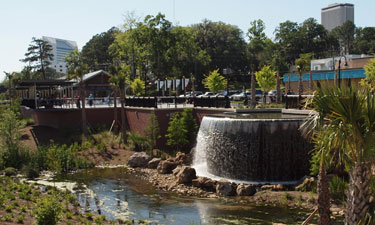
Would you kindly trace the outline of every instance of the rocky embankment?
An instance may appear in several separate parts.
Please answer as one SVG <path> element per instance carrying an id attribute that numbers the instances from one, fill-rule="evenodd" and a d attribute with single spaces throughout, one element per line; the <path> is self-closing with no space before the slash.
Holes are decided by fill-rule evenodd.
<path id="1" fill-rule="evenodd" d="M 164 191 L 174 192 L 193 196 L 214 198 L 221 196 L 253 196 L 258 191 L 270 190 L 275 191 L 280 191 L 291 190 L 292 187 L 279 184 L 277 185 L 265 185 L 237 184 L 224 179 L 219 180 L 215 180 L 205 177 L 196 176 L 195 169 L 189 166 L 191 164 L 192 160 L 190 156 L 183 153 L 177 153 L 176 157 L 163 160 L 159 158 L 153 158 L 153 159 L 144 152 L 138 152 L 130 157 L 128 164 L 131 168 L 141 174 L 142 177 L 158 188 Z M 302 186 L 311 185 L 311 182 L 315 182 L 315 180 L 310 180 Z"/>

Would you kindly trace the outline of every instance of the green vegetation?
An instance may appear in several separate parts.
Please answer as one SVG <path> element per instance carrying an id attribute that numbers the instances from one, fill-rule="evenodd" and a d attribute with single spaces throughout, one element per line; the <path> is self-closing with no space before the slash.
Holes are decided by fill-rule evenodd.
<path id="1" fill-rule="evenodd" d="M 176 112 L 171 118 L 169 123 L 168 132 L 166 135 L 167 141 L 167 145 L 175 147 L 177 151 L 182 151 L 187 152 L 194 142 L 196 137 L 197 131 L 197 125 L 195 120 L 192 114 L 192 109 L 185 108 L 182 114 Z"/>
<path id="2" fill-rule="evenodd" d="M 136 78 L 131 84 L 130 86 L 133 91 L 134 95 L 139 96 L 140 96 L 144 93 L 145 89 L 145 84 L 140 78 Z"/>
<path id="3" fill-rule="evenodd" d="M 203 81 L 204 86 L 214 93 L 218 93 L 220 91 L 224 90 L 225 87 L 227 83 L 227 81 L 224 76 L 220 75 L 219 70 L 220 69 L 216 69 L 216 70 L 210 72 L 209 75 L 205 76 L 205 78 Z"/>

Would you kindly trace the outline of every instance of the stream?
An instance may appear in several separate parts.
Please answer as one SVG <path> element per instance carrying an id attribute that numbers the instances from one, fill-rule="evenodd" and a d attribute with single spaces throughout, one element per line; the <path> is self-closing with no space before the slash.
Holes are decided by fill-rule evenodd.
<path id="1" fill-rule="evenodd" d="M 172 225 L 201 224 L 271 224 L 275 223 L 292 224 L 300 224 L 306 219 L 309 212 L 285 207 L 261 206 L 257 205 L 241 204 L 239 200 L 234 198 L 216 199 L 201 199 L 189 197 L 185 197 L 174 194 L 159 191 L 150 184 L 143 180 L 133 174 L 128 173 L 126 168 L 94 168 L 63 176 L 55 177 L 54 182 L 72 182 L 76 183 L 75 192 L 79 202 L 85 212 L 95 212 L 101 215 L 105 215 L 109 219 L 115 220 L 120 219 L 124 221 L 129 219 L 137 221 L 144 220 L 151 224 L 168 224 Z"/>

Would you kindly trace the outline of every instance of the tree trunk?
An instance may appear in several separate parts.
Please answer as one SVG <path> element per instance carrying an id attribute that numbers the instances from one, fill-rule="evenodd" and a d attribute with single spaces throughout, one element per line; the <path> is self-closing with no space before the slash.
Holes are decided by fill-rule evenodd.
<path id="1" fill-rule="evenodd" d="M 117 120 L 118 119 L 117 112 L 117 91 L 114 87 L 113 95 L 114 93 L 114 122 L 115 120 L 114 129 L 115 133 L 119 132 L 118 131 L 118 127 Z"/>
<path id="2" fill-rule="evenodd" d="M 87 125 L 86 117 L 85 106 L 85 92 L 82 81 L 80 87 L 80 98 L 82 101 L 81 115 L 82 117 L 82 130 L 85 136 L 86 135 L 88 134 Z"/>
<path id="3" fill-rule="evenodd" d="M 349 172 L 350 182 L 348 188 L 346 205 L 345 222 L 346 225 L 357 225 L 361 220 L 365 218 L 366 213 L 370 205 L 369 204 L 370 193 L 369 189 L 370 185 L 370 172 L 369 165 L 365 163 L 359 163 L 357 162 Z"/>
<path id="4" fill-rule="evenodd" d="M 254 108 L 255 108 L 256 104 L 256 91 L 255 78 L 255 74 L 256 73 L 252 72 L 251 79 L 251 91 L 252 89 L 251 96 L 251 107 Z"/>
<path id="5" fill-rule="evenodd" d="M 121 127 L 122 135 L 124 143 L 127 143 L 126 132 L 126 126 L 125 109 L 125 98 L 124 94 L 125 90 L 122 89 L 120 94 L 121 102 Z"/>
<path id="6" fill-rule="evenodd" d="M 302 72 L 299 74 L 299 78 L 298 91 L 298 108 L 300 109 L 302 108 L 302 104 L 301 103 L 303 90 L 302 75 L 303 75 Z"/>
<path id="7" fill-rule="evenodd" d="M 276 89 L 276 104 L 280 104 L 281 95 L 280 86 L 280 73 L 281 72 L 277 71 L 276 78 L 277 78 Z"/>
<path id="8" fill-rule="evenodd" d="M 330 198 L 329 183 L 328 178 L 326 172 L 325 164 L 326 163 L 322 162 L 319 173 L 318 184 L 318 209 L 319 217 L 318 224 L 321 225 L 329 225 L 331 224 L 330 215 L 331 214 L 330 209 Z"/>

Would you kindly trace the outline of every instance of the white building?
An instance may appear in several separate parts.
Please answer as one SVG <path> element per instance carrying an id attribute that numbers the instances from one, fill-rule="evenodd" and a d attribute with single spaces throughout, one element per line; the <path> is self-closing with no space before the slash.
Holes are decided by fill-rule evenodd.
<path id="1" fill-rule="evenodd" d="M 352 4 L 344 3 L 346 4 L 342 4 L 334 3 L 336 4 L 332 4 L 327 7 L 321 9 L 321 24 L 329 31 L 330 31 L 336 27 L 343 25 L 348 19 L 354 23 L 354 5 Z"/>
<path id="2" fill-rule="evenodd" d="M 54 56 L 50 66 L 51 67 L 53 68 L 58 72 L 66 74 L 67 72 L 67 67 L 66 63 L 64 59 L 71 51 L 77 48 L 77 45 L 75 41 L 71 41 L 62 39 L 55 38 L 43 36 L 42 38 L 43 40 L 48 42 L 52 47 L 52 53 Z"/>
<path id="3" fill-rule="evenodd" d="M 311 60 L 311 70 L 314 71 L 326 71 L 333 70 L 337 69 L 338 63 L 341 57 L 341 62 L 344 62 L 345 60 L 348 62 L 357 59 L 366 58 L 370 58 L 373 56 L 364 54 L 360 55 L 356 55 L 352 54 L 350 55 L 344 55 L 346 56 L 327 58 L 323 59 Z"/>

